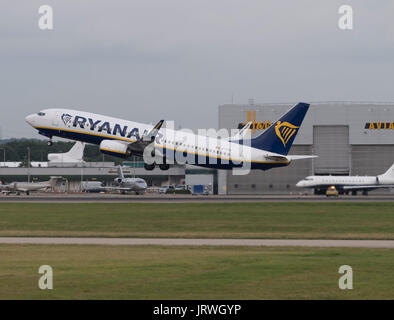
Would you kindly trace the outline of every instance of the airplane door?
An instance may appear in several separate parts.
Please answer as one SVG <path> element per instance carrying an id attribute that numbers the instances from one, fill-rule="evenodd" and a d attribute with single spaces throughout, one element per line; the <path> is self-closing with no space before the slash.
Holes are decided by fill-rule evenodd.
<path id="1" fill-rule="evenodd" d="M 59 123 L 59 113 L 56 113 L 54 117 L 52 119 L 52 125 L 56 126 L 57 127 Z"/>

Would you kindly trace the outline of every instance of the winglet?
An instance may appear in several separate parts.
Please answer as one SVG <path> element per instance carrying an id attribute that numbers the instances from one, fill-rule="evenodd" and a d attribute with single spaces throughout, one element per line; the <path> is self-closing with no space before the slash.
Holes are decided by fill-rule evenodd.
<path id="1" fill-rule="evenodd" d="M 119 178 L 124 179 L 124 177 L 122 167 L 120 164 L 118 167 L 118 174 Z"/>
<path id="2" fill-rule="evenodd" d="M 148 134 L 143 137 L 144 142 L 145 141 L 149 141 L 152 142 L 155 138 L 158 132 L 162 126 L 164 122 L 164 120 L 160 120 Z"/>
<path id="3" fill-rule="evenodd" d="M 250 122 L 246 123 L 238 133 L 232 137 L 231 136 L 228 140 L 230 141 L 246 139 L 247 138 L 246 136 L 250 127 L 251 126 L 253 122 L 252 121 L 248 121 Z"/>

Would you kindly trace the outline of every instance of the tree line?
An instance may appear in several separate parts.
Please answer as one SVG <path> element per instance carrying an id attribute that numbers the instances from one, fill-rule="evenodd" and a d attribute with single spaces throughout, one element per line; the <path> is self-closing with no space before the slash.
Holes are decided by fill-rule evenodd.
<path id="1" fill-rule="evenodd" d="M 0 142 L 0 162 L 4 162 L 4 149 L 5 151 L 5 157 L 6 161 L 17 162 L 28 162 L 28 148 L 30 148 L 30 161 L 40 161 L 44 162 L 49 160 L 47 157 L 49 153 L 62 153 L 67 152 L 71 149 L 75 142 L 54 141 L 52 146 L 48 146 L 46 140 L 32 139 L 14 139 L 4 142 Z M 102 154 L 97 145 L 86 144 L 84 152 L 84 160 L 88 162 L 99 162 L 103 161 L 108 162 L 115 162 L 115 164 L 121 163 L 123 159 Z"/>

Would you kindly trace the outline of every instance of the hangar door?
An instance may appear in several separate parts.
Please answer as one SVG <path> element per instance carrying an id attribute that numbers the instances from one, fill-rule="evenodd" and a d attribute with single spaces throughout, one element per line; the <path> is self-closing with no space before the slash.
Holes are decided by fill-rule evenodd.
<path id="1" fill-rule="evenodd" d="M 314 174 L 328 174 L 345 175 L 349 174 L 350 168 L 350 157 L 349 134 L 349 126 L 314 126 L 313 135 L 313 154 L 320 156 L 314 160 Z"/>

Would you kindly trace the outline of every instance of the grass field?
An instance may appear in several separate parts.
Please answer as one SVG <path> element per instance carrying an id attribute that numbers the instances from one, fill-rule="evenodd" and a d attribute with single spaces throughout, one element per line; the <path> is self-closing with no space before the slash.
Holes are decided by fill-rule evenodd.
<path id="1" fill-rule="evenodd" d="M 210 247 L 115 246 L 52 245 L 0 245 L 0 299 L 394 299 L 394 250 L 387 249 L 325 248 Z M 209 203 L 173 204 L 119 203 L 115 204 L 29 203 L 0 203 L 0 236 L 67 236 L 225 238 L 394 239 L 394 216 L 393 203 Z M 54 290 L 38 290 L 38 267 L 45 264 L 51 265 L 54 271 Z M 339 267 L 346 264 L 352 266 L 354 274 L 354 289 L 343 291 L 338 288 Z"/>
<path id="2" fill-rule="evenodd" d="M 82 246 L 0 245 L 0 299 L 313 299 L 393 299 L 394 275 L 393 271 L 394 259 L 394 251 L 386 249 L 269 248 L 233 247 L 140 247 Z M 38 285 L 38 267 L 48 263 L 53 269 L 53 290 L 39 290 Z M 338 268 L 345 263 L 353 268 L 353 290 L 339 290 L 338 285 L 339 276 Z"/>
<path id="3" fill-rule="evenodd" d="M 331 203 L 167 203 L 162 204 L 136 203 L 102 203 L 98 204 L 86 203 L 82 204 L 62 203 L 0 203 L 0 236 L 92 236 L 115 237 L 173 237 L 202 238 L 277 238 L 342 239 L 394 239 L 394 203 L 353 203 L 333 202 Z"/>

